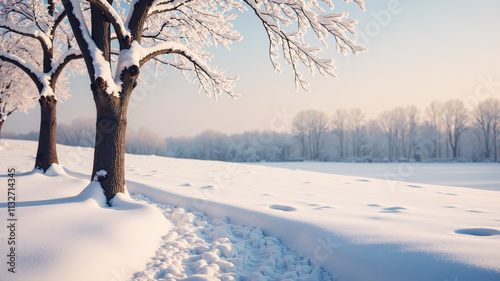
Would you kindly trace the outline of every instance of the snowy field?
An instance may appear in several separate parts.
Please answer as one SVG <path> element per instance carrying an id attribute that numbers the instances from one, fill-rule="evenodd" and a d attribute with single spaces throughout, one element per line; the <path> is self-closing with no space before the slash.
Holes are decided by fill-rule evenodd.
<path id="1" fill-rule="evenodd" d="M 500 163 L 344 163 L 322 162 L 309 162 L 262 162 L 256 164 L 271 167 L 277 167 L 297 170 L 314 171 L 324 173 L 366 177 L 379 179 L 441 185 L 465 187 L 500 191 Z"/>
<path id="2" fill-rule="evenodd" d="M 0 264 L 0 280 L 297 280 L 396 281 L 411 280 L 500 280 L 500 195 L 498 191 L 407 182 L 252 165 L 135 155 L 126 155 L 127 188 L 132 196 L 122 195 L 113 200 L 112 208 L 104 206 L 99 184 L 88 180 L 91 171 L 92 149 L 58 146 L 61 166 L 53 166 L 47 175 L 32 171 L 36 142 L 7 140 L 0 147 L 0 186 L 0 221 L 7 226 L 7 168 L 16 168 L 16 273 L 8 273 L 7 255 Z M 10 253 L 6 239 L 13 234 L 5 226 L 0 228 L 0 253 Z"/>

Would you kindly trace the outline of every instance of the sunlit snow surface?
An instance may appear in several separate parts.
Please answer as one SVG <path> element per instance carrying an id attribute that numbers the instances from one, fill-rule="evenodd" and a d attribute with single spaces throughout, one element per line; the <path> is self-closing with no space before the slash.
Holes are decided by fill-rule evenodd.
<path id="1" fill-rule="evenodd" d="M 425 163 L 413 162 L 391 163 L 375 163 L 323 162 L 306 162 L 261 162 L 255 164 L 266 166 L 317 172 L 355 176 L 359 176 L 382 179 L 391 180 L 430 184 L 465 187 L 500 191 L 500 163 Z"/>
<path id="2" fill-rule="evenodd" d="M 319 274 L 327 279 L 329 275 L 314 266 L 319 265 L 335 280 L 500 280 L 500 193 L 496 191 L 369 178 L 231 163 L 174 159 L 153 156 L 127 155 L 126 162 L 127 189 L 137 198 L 150 197 L 165 215 L 155 220 L 168 222 L 159 245 L 144 245 L 140 235 L 155 235 L 138 232 L 136 239 L 110 230 L 128 226 L 117 219 L 118 227 L 100 228 L 106 235 L 99 235 L 92 231 L 93 239 L 79 240 L 62 239 L 66 244 L 52 248 L 50 254 L 25 267 L 31 279 L 18 280 L 55 280 L 42 277 L 57 274 L 70 274 L 70 270 L 62 269 L 57 261 L 64 260 L 64 268 L 83 268 L 100 276 L 123 276 L 111 280 L 156 280 L 217 280 L 223 278 L 238 280 L 277 280 L 290 273 L 291 280 L 298 280 L 299 272 L 311 281 L 307 274 Z M 76 212 L 84 213 L 86 208 L 98 214 L 102 208 L 97 204 L 86 206 L 76 202 L 71 207 L 64 204 L 51 204 L 38 208 L 39 212 L 32 207 L 25 207 L 25 221 L 32 221 L 29 227 L 21 228 L 27 241 L 34 239 L 26 253 L 40 254 L 46 245 L 57 245 L 50 236 L 59 229 L 66 234 L 68 230 L 64 222 Z M 14 166 L 21 171 L 31 171 L 37 143 L 8 140 L 0 151 L 1 170 Z M 60 161 L 69 175 L 90 179 L 92 149 L 58 146 Z M 134 270 L 106 272 L 106 266 L 97 266 L 102 255 L 112 260 L 132 262 L 120 251 L 113 251 L 103 242 L 119 238 L 118 244 L 125 250 L 136 247 L 151 253 L 149 258 L 134 262 Z M 68 190 L 81 191 L 89 182 L 73 179 L 77 184 L 74 189 L 62 188 L 54 180 L 66 180 L 63 175 L 48 177 L 38 174 L 36 183 L 47 187 L 29 187 L 36 194 L 52 195 L 57 202 L 75 194 L 67 194 Z M 87 226 L 71 229 L 92 229 L 91 225 L 114 224 L 99 217 L 78 217 L 70 222 L 78 227 L 84 220 Z M 73 257 L 72 252 L 83 248 L 90 252 L 103 254 L 90 256 L 88 263 Z M 55 227 L 46 227 L 53 221 L 43 213 L 53 209 L 58 214 Z M 246 258 L 259 257 L 255 264 L 245 265 Z M 254 270 L 253 278 L 244 279 L 249 274 L 244 270 Z M 76 231 L 76 238 L 86 236 L 85 232 Z M 76 274 L 60 280 L 77 280 Z M 0 194 L 0 202 L 5 202 L 5 194 Z M 20 201 L 35 200 L 19 196 Z M 262 235 L 252 240 L 251 233 Z M 1 267 L 0 281 L 6 272 Z M 7 185 L 4 176 L 0 184 Z M 134 224 L 134 215 L 128 222 Z"/>

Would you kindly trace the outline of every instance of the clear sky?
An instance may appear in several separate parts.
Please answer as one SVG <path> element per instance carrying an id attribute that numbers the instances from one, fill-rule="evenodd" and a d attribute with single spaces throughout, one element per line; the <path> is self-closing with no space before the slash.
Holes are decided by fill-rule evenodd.
<path id="1" fill-rule="evenodd" d="M 333 44 L 322 54 L 335 59 L 338 79 L 307 75 L 309 81 L 311 94 L 299 89 L 296 93 L 290 68 L 282 62 L 283 74 L 275 74 L 268 57 L 268 42 L 265 32 L 252 13 L 240 14 L 234 25 L 243 36 L 243 40 L 232 45 L 230 51 L 220 48 L 214 51 L 213 65 L 225 70 L 228 76 L 240 76 L 235 92 L 244 95 L 237 100 L 222 95 L 215 101 L 198 92 L 197 84 L 188 84 L 174 69 L 155 78 L 151 70 L 141 69 L 142 78 L 149 83 L 138 87 L 133 95 L 127 123 L 134 128 L 145 127 L 156 131 L 160 136 L 191 136 L 210 129 L 227 133 L 235 133 L 258 129 L 281 129 L 287 122 L 279 122 L 279 118 L 288 115 L 292 116 L 302 110 L 311 108 L 321 110 L 330 115 L 338 108 L 350 109 L 360 107 L 368 118 L 374 118 L 382 111 L 412 104 L 423 110 L 433 100 L 443 101 L 454 98 L 465 99 L 472 96 L 480 83 L 480 78 L 491 76 L 493 81 L 500 81 L 500 1 L 496 0 L 378 0 L 366 1 L 366 12 L 362 12 L 354 3 L 346 4 L 337 0 L 336 12 L 348 11 L 359 23 L 357 27 L 362 45 L 369 49 L 368 53 L 344 57 L 336 52 Z M 80 117 L 94 117 L 95 110 L 87 76 L 73 78 L 70 90 L 72 97 L 68 100 L 58 104 L 58 122 L 67 122 Z M 39 108 L 35 107 L 28 114 L 14 113 L 4 124 L 3 131 L 28 132 L 39 128 Z M 496 87 L 493 95 L 500 98 L 500 87 Z M 390 18 L 379 16 L 390 12 Z"/>

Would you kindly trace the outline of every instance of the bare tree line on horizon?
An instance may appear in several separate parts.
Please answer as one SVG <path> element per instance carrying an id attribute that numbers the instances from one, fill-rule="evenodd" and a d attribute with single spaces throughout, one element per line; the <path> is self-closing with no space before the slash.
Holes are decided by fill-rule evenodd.
<path id="1" fill-rule="evenodd" d="M 373 119 L 367 120 L 361 109 L 338 109 L 329 115 L 324 112 L 312 109 L 301 111 L 291 121 L 292 127 L 289 133 L 266 131 L 251 131 L 240 134 L 228 135 L 210 130 L 193 137 L 176 137 L 162 138 L 155 132 L 146 128 L 131 129 L 127 132 L 125 149 L 127 153 L 140 154 L 152 154 L 180 158 L 244 162 L 271 161 L 297 161 L 304 160 L 369 162 L 454 160 L 467 161 L 498 161 L 497 147 L 500 122 L 500 103 L 498 99 L 489 98 L 476 105 L 472 110 L 468 110 L 461 100 L 451 100 L 444 102 L 433 102 L 422 112 L 414 106 L 400 107 L 383 112 Z M 60 144 L 93 147 L 95 140 L 94 119 L 79 118 L 68 124 L 62 123 L 58 125 L 57 138 Z M 33 133 L 17 135 L 6 132 L 7 137 L 37 140 L 38 132 Z"/>

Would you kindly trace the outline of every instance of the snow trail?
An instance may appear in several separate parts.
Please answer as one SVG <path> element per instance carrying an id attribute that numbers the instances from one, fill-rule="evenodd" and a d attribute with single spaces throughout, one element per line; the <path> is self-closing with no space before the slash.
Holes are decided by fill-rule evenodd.
<path id="1" fill-rule="evenodd" d="M 160 247 L 144 271 L 136 272 L 132 279 L 136 281 L 153 280 L 216 280 L 228 281 L 233 280 L 332 280 L 331 276 L 321 268 L 313 265 L 309 258 L 303 259 L 286 247 L 278 238 L 264 235 L 262 229 L 229 223 L 227 217 L 221 218 L 208 217 L 204 213 L 166 204 L 157 203 L 140 194 L 131 196 L 136 200 L 146 202 L 159 208 L 172 225 L 172 229 L 164 236 Z"/>

